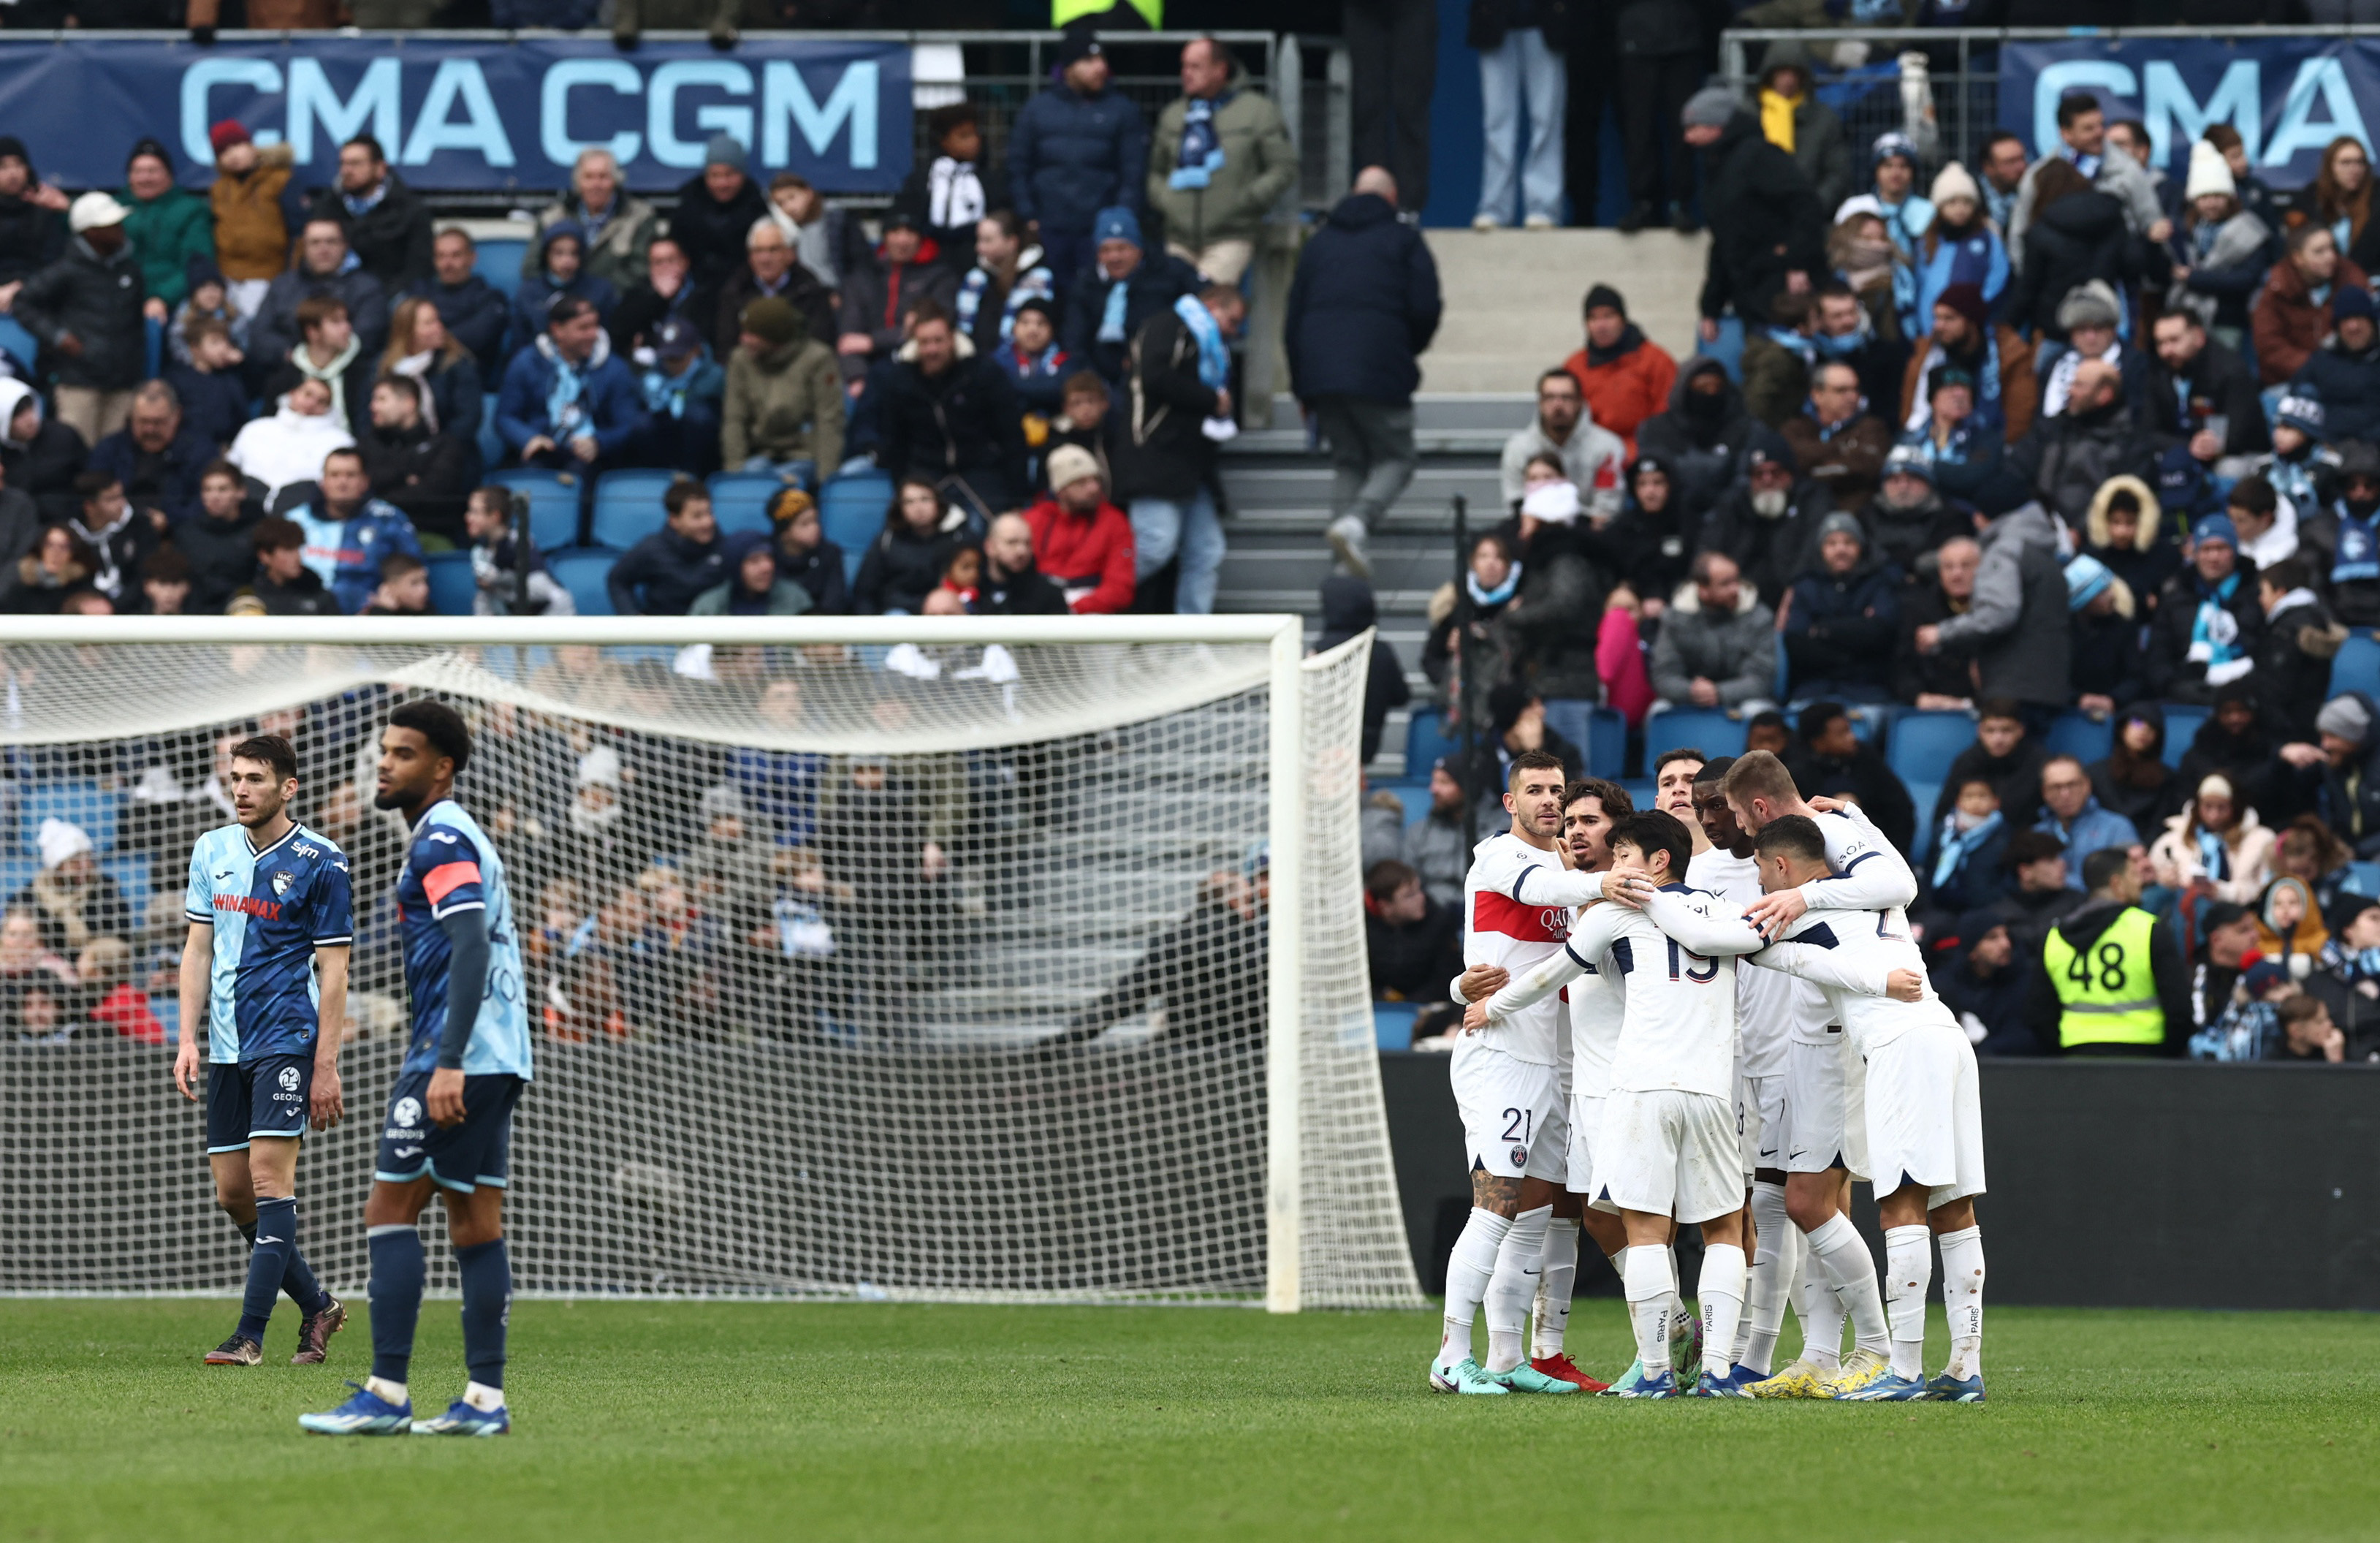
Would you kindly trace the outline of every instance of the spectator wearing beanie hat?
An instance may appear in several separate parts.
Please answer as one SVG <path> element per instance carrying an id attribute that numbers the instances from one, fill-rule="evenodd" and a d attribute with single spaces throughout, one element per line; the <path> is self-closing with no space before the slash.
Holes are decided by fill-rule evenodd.
<path id="1" fill-rule="evenodd" d="M 738 339 L 729 355 L 722 415 L 722 464 L 729 469 L 791 474 L 807 468 L 810 480 L 832 474 L 842 462 L 845 404 L 834 353 L 811 336 L 791 302 L 773 297 L 754 300 L 743 310 Z"/>
<path id="2" fill-rule="evenodd" d="M 13 284 L 55 261 L 62 253 L 68 237 L 66 193 L 38 177 L 22 140 L 13 135 L 0 135 L 0 283 Z"/>
<path id="3" fill-rule="evenodd" d="M 2202 516 L 2192 528 L 2188 566 L 2167 582 L 2147 642 L 2146 676 L 2151 694 L 2166 701 L 2211 703 L 2217 689 L 2251 674 L 2265 625 L 2252 563 L 2240 558 L 2238 530 L 2227 515 Z"/>
<path id="4" fill-rule="evenodd" d="M 769 217 L 767 200 L 747 172 L 748 155 L 745 146 L 731 134 L 717 132 L 707 140 L 703 167 L 677 190 L 677 203 L 669 217 L 669 234 L 689 260 L 696 286 L 716 295 L 747 257 L 747 241 L 755 223 Z"/>
<path id="5" fill-rule="evenodd" d="M 2290 382 L 2289 393 L 2310 392 L 2320 403 L 2313 438 L 2327 444 L 2380 439 L 2380 322 L 2372 295 L 2359 288 L 2339 287 L 2332 298 L 2332 334 L 2309 356 Z"/>
<path id="6" fill-rule="evenodd" d="M 237 121 L 226 119 L 214 124 L 209 133 L 218 173 L 208 195 L 212 213 L 215 257 L 228 283 L 230 307 L 242 318 L 253 317 L 271 281 L 287 268 L 291 236 L 284 197 L 294 173 L 294 148 L 286 141 L 261 148 L 254 144 L 249 130 Z"/>
<path id="7" fill-rule="evenodd" d="M 2265 478 L 2279 496 L 2289 501 L 2302 521 L 2327 508 L 2336 496 L 2339 454 L 2328 447 L 2325 425 L 2332 416 L 2303 371 L 2275 404 L 2272 412 L 2272 450 L 2252 461 L 2252 472 Z M 2365 433 L 2380 419 L 2380 361 L 2375 361 L 2374 378 L 2374 400 L 2352 415 Z M 2362 438 L 2362 434 L 2341 433 L 2340 439 Z"/>
<path id="8" fill-rule="evenodd" d="M 2142 422 L 2153 421 L 2154 412 L 2148 398 L 2151 378 L 2145 347 L 2128 346 L 2118 336 L 2123 303 L 2111 284 L 2096 277 L 2069 290 L 2056 306 L 2054 337 L 2069 345 L 2053 361 L 2042 384 L 2041 417 L 2053 419 L 2065 411 L 2077 372 L 2086 360 L 2101 360 L 2116 366 L 2122 375 L 2122 396 Z"/>
<path id="9" fill-rule="evenodd" d="M 213 261 L 214 250 L 209 205 L 204 197 L 177 186 L 174 164 L 164 143 L 145 137 L 135 144 L 127 161 L 126 186 L 119 196 L 128 212 L 125 223 L 126 236 L 140 263 L 152 318 L 164 322 L 188 296 L 188 269 L 193 261 Z"/>
<path id="10" fill-rule="evenodd" d="M 1678 371 L 1674 357 L 1648 338 L 1628 317 L 1624 298 L 1609 285 L 1597 284 L 1588 290 L 1583 306 L 1586 345 L 1565 360 L 1563 367 L 1576 379 L 1594 423 L 1621 437 L 1630 460 L 1635 456 L 1635 433 L 1642 421 L 1667 410 Z"/>
<path id="11" fill-rule="evenodd" d="M 2336 302 L 2348 290 L 2369 290 L 2370 279 L 2355 262 L 2341 253 L 2327 225 L 2309 223 L 2289 233 L 2287 257 L 2274 263 L 2251 309 L 2253 347 L 2264 386 L 2283 384 L 2296 376 L 2333 330 Z"/>
<path id="12" fill-rule="evenodd" d="M 2186 310 L 2200 317 L 2210 332 L 2235 352 L 2242 346 L 2248 326 L 2250 302 L 2279 253 L 2278 235 L 2263 219 L 2242 208 L 2232 172 L 2221 150 L 2204 139 L 2192 146 L 2184 208 L 2171 243 L 2172 278 L 2166 294 L 2167 311 Z"/>
<path id="13" fill-rule="evenodd" d="M 1936 301 L 1953 285 L 1972 284 L 1977 287 L 1986 309 L 1997 304 L 2010 281 L 2011 270 L 2004 242 L 1985 216 L 1980 190 L 1974 179 L 1961 164 L 1954 161 L 1941 168 L 1929 190 L 1936 215 L 1915 245 L 1918 324 L 1929 325 Z"/>
<path id="14" fill-rule="evenodd" d="M 1913 354 L 1903 379 L 1899 420 L 1905 432 L 1925 429 L 1933 414 L 1929 379 L 1933 371 L 1948 364 L 1964 371 L 1973 384 L 1973 410 L 2011 442 L 2023 436 L 2034 425 L 2039 399 L 2033 345 L 2007 325 L 1995 323 L 1980 284 L 1963 281 L 1947 284 L 1919 313 L 1932 330 Z"/>
<path id="15" fill-rule="evenodd" d="M 1031 528 L 1035 566 L 1061 589 L 1071 611 L 1078 614 L 1122 613 L 1130 609 L 1135 593 L 1135 543 L 1128 517 L 1110 501 L 1098 460 L 1085 448 L 1068 443 L 1051 450 L 1046 467 L 1051 490 L 1027 510 L 1025 517 Z"/>

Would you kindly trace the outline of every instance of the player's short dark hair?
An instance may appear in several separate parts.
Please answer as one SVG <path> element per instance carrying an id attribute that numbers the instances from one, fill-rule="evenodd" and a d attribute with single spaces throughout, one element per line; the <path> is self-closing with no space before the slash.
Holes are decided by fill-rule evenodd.
<path id="1" fill-rule="evenodd" d="M 2102 105 L 2096 95 L 2082 91 L 2069 91 L 2059 98 L 2056 112 L 2057 126 L 2061 129 L 2070 128 L 2085 114 L 2104 112 Z"/>
<path id="2" fill-rule="evenodd" d="M 1736 759 L 1723 783 L 1724 795 L 1730 800 L 1758 797 L 1777 802 L 1798 796 L 1798 788 L 1789 770 L 1772 751 L 1752 750 Z"/>
<path id="3" fill-rule="evenodd" d="M 1572 803 L 1582 797 L 1593 796 L 1599 800 L 1604 814 L 1615 822 L 1635 813 L 1632 796 L 1619 784 L 1607 779 L 1589 777 L 1571 781 L 1562 791 L 1562 808 L 1566 810 Z"/>
<path id="4" fill-rule="evenodd" d="M 1695 785 L 1723 782 L 1728 772 L 1735 764 L 1737 758 L 1730 756 L 1723 756 L 1704 763 L 1695 777 Z"/>
<path id="5" fill-rule="evenodd" d="M 1684 825 L 1675 816 L 1660 810 L 1647 810 L 1635 813 L 1618 822 L 1607 841 L 1610 844 L 1625 843 L 1633 846 L 1649 861 L 1656 853 L 1665 853 L 1669 856 L 1668 877 L 1673 882 L 1683 882 L 1685 869 L 1692 856 L 1692 839 Z"/>
<path id="6" fill-rule="evenodd" d="M 1673 747 L 1661 753 L 1655 760 L 1653 771 L 1656 779 L 1670 764 L 1683 760 L 1692 760 L 1707 765 L 1707 759 L 1700 747 L 1681 746 Z"/>
<path id="7" fill-rule="evenodd" d="M 230 759 L 261 762 L 270 767 L 276 784 L 295 779 L 298 773 L 295 750 L 287 738 L 279 735 L 256 735 L 242 741 L 230 750 Z"/>
<path id="8" fill-rule="evenodd" d="M 387 727 L 410 729 L 422 735 L 439 755 L 451 759 L 457 775 L 467 767 L 472 747 L 468 730 L 460 714 L 449 705 L 431 699 L 419 699 L 400 704 L 389 713 Z"/>
<path id="9" fill-rule="evenodd" d="M 1518 786 L 1524 773 L 1532 771 L 1549 771 L 1561 772 L 1566 769 L 1560 757 L 1541 749 L 1522 751 L 1515 759 L 1508 775 L 1508 791 Z"/>
<path id="10" fill-rule="evenodd" d="M 1996 697 L 1983 699 L 1977 706 L 1977 723 L 1997 719 L 2023 723 L 2023 713 L 2021 706 L 2013 698 Z"/>
<path id="11" fill-rule="evenodd" d="M 1363 881 L 1366 893 L 1378 904 L 1390 901 L 1407 883 L 1419 881 L 1420 876 L 1413 867 L 1398 859 L 1390 858 L 1378 861 L 1366 870 Z"/>
<path id="12" fill-rule="evenodd" d="M 1825 864 L 1827 859 L 1824 837 L 1815 821 L 1809 817 L 1797 815 L 1783 817 L 1767 823 L 1753 840 L 1755 852 L 1762 859 L 1781 853 L 1796 859 Z"/>
<path id="13" fill-rule="evenodd" d="M 2005 859 L 2006 867 L 2012 871 L 2052 857 L 2061 857 L 2066 850 L 2065 844 L 2056 836 L 2046 832 L 2030 830 L 2018 832 L 2009 843 Z"/>
<path id="14" fill-rule="evenodd" d="M 672 482 L 665 491 L 662 501 L 666 515 L 673 517 L 680 514 L 688 504 L 698 501 L 708 504 L 711 502 L 711 496 L 705 483 L 691 477 L 681 477 Z"/>
<path id="15" fill-rule="evenodd" d="M 2083 859 L 2082 876 L 2086 889 L 2093 893 L 2103 892 L 2119 876 L 2129 869 L 2131 861 L 2129 849 L 2120 847 L 2107 847 L 2093 852 Z"/>

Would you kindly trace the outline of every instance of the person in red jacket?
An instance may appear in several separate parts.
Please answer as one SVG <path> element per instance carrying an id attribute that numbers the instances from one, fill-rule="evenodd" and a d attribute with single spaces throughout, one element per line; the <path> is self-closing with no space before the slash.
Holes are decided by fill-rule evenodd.
<path id="1" fill-rule="evenodd" d="M 1589 290 L 1583 304 L 1587 346 L 1571 356 L 1563 365 L 1578 381 L 1595 423 L 1624 440 L 1629 458 L 1634 459 L 1636 429 L 1644 419 L 1665 411 L 1678 369 L 1672 356 L 1647 338 L 1627 317 L 1623 297 L 1609 285 L 1597 284 Z"/>
<path id="2" fill-rule="evenodd" d="M 1127 516 L 1109 501 L 1096 457 L 1079 446 L 1061 445 L 1050 452 L 1046 468 L 1052 492 L 1025 512 L 1031 528 L 1036 567 L 1061 587 L 1070 609 L 1077 614 L 1123 613 L 1130 608 L 1135 595 L 1135 541 Z"/>

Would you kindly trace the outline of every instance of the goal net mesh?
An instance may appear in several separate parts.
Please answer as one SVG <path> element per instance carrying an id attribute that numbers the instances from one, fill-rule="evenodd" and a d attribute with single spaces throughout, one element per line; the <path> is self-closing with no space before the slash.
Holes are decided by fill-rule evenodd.
<path id="1" fill-rule="evenodd" d="M 228 821 L 227 748 L 251 731 L 288 735 L 301 759 L 297 817 L 349 855 L 357 909 L 342 1125 L 307 1138 L 298 1179 L 304 1248 L 327 1284 L 359 1288 L 366 1271 L 360 1207 L 408 1020 L 394 887 L 404 849 L 401 820 L 371 805 L 377 735 L 395 701 L 431 693 L 465 711 L 476 746 L 456 790 L 505 862 L 537 1031 L 535 1081 L 516 1119 L 507 1227 L 522 1291 L 1065 1301 L 1256 1301 L 1266 1284 L 1269 647 L 1261 643 L 883 646 L 6 645 L 0 686 L 0 1292 L 237 1293 L 245 1245 L 212 1204 L 201 1111 L 170 1087 L 184 891 L 193 838 Z M 1299 1302 L 1307 1306 L 1420 1306 L 1391 1170 L 1374 1054 L 1357 868 L 1358 728 L 1368 645 L 1306 661 L 1303 673 L 1305 787 Z M 431 1247 L 432 1287 L 454 1285 L 448 1250 Z"/>

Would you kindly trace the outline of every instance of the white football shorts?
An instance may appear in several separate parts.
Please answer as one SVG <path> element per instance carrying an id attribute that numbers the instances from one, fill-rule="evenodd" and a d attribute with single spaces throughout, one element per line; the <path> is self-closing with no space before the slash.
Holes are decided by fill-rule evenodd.
<path id="1" fill-rule="evenodd" d="M 1879 1197 L 1914 1182 L 1929 1188 L 1928 1210 L 1954 1200 L 1985 1193 L 1985 1184 L 1977 1067 L 1973 1047 L 1962 1032 L 1943 1026 L 1907 1032 L 1871 1053 L 1866 1065 L 1865 1112 L 1870 1168 Z"/>
<path id="2" fill-rule="evenodd" d="M 1467 1169 L 1506 1178 L 1528 1176 L 1561 1183 L 1567 1171 L 1569 1136 L 1557 1066 L 1523 1061 L 1469 1036 L 1457 1039 L 1449 1075 L 1465 1132 Z"/>
<path id="3" fill-rule="evenodd" d="M 1675 1089 L 1613 1092 L 1606 1100 L 1596 1154 L 1597 1199 L 1617 1209 L 1675 1216 L 1680 1222 L 1697 1223 L 1739 1209 L 1744 1202 L 1736 1116 L 1730 1100 Z"/>

